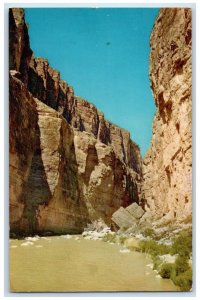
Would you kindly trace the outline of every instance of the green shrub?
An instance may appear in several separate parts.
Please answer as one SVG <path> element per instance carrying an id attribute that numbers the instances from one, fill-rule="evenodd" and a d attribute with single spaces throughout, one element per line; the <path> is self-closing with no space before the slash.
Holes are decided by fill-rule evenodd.
<path id="1" fill-rule="evenodd" d="M 160 232 L 162 233 L 157 233 L 154 237 L 155 240 L 159 241 L 160 239 L 167 238 L 167 233 L 165 232 Z"/>
<path id="2" fill-rule="evenodd" d="M 160 244 L 154 240 L 149 240 L 141 241 L 139 244 L 141 251 L 150 254 L 153 260 L 153 269 L 158 270 L 162 278 L 169 278 L 173 281 L 175 285 L 179 286 L 182 291 L 189 291 L 192 286 L 192 270 L 189 265 L 188 260 L 192 251 L 192 233 L 191 229 L 181 231 L 178 236 L 173 239 L 173 244 L 170 246 Z M 157 256 L 163 255 L 169 253 L 173 255 L 178 253 L 175 263 L 165 263 Z M 148 228 L 145 235 L 151 235 L 156 234 Z M 155 240 L 158 236 L 154 235 Z"/>
<path id="3" fill-rule="evenodd" d="M 121 244 L 125 244 L 124 243 L 127 238 L 126 236 L 119 236 L 119 241 Z"/>
<path id="4" fill-rule="evenodd" d="M 179 256 L 178 256 L 174 264 L 173 263 L 174 268 L 171 271 L 170 279 L 173 281 L 175 285 L 179 286 L 182 291 L 188 291 L 191 289 L 192 285 L 192 270 L 189 266 L 188 259 L 187 257 Z"/>
<path id="5" fill-rule="evenodd" d="M 180 287 L 181 290 L 184 291 L 189 291 L 191 289 L 192 285 L 192 270 L 190 267 L 188 270 L 182 273 L 181 273 L 177 276 L 176 276 L 173 278 L 172 279 L 174 283 L 175 284 Z"/>
<path id="6" fill-rule="evenodd" d="M 104 235 L 102 240 L 105 242 L 111 242 L 115 243 L 116 241 L 116 234 L 106 233 L 108 234 Z"/>
<path id="7" fill-rule="evenodd" d="M 174 264 L 170 263 L 166 263 L 162 264 L 161 265 L 159 273 L 160 274 L 162 278 L 169 278 L 173 281 L 175 285 L 179 286 L 182 291 L 188 291 L 191 289 L 192 285 L 192 270 L 189 266 L 187 260 L 184 260 L 183 257 L 181 257 L 179 256 Z"/>
<path id="8" fill-rule="evenodd" d="M 155 231 L 151 228 L 146 228 L 143 233 L 147 238 L 148 236 L 151 237 L 155 237 Z"/>
<path id="9" fill-rule="evenodd" d="M 170 251 L 170 246 L 165 245 L 161 244 L 159 244 L 155 241 L 153 240 L 149 240 L 147 241 L 141 241 L 140 244 L 139 243 L 142 252 L 145 252 L 149 254 L 153 257 L 160 255 L 168 254 Z"/>
<path id="10" fill-rule="evenodd" d="M 175 263 L 176 275 L 180 275 L 179 274 L 184 272 L 189 269 L 189 265 L 187 257 L 180 256 L 179 255 L 176 259 Z"/>
<path id="11" fill-rule="evenodd" d="M 192 251 L 192 233 L 189 231 L 182 231 L 178 237 L 174 239 L 172 246 L 171 253 L 172 255 L 177 253 L 181 256 L 187 257 L 189 258 Z"/>
<path id="12" fill-rule="evenodd" d="M 160 258 L 156 257 L 154 257 L 153 262 L 153 270 L 159 270 L 161 265 L 162 265 L 162 260 Z"/>
<path id="13" fill-rule="evenodd" d="M 174 264 L 170 263 L 163 263 L 161 266 L 161 268 L 159 273 L 162 278 L 171 278 L 171 276 L 174 271 L 174 266 L 175 268 Z"/>

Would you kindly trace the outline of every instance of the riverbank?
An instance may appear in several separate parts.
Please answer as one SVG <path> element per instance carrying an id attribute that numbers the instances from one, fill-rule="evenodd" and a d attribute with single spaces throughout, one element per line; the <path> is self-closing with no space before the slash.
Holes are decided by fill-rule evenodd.
<path id="1" fill-rule="evenodd" d="M 116 233 L 109 231 L 109 228 L 103 230 L 99 232 L 94 230 L 90 231 L 86 230 L 83 234 L 87 239 L 101 239 L 112 244 L 115 243 L 119 245 L 123 245 L 124 249 L 122 251 L 126 252 L 131 251 L 135 251 L 145 253 L 152 259 L 151 268 L 156 271 L 160 277 L 170 279 L 183 291 L 192 291 L 192 223 L 183 221 L 182 223 L 169 223 L 164 226 L 158 227 L 144 228 L 137 226 L 126 229 L 121 229 Z"/>
<path id="2" fill-rule="evenodd" d="M 146 254 L 133 251 L 127 251 L 124 245 L 108 242 L 106 243 L 101 240 L 92 240 L 80 235 L 62 235 L 64 236 L 42 237 L 36 236 L 27 238 L 23 240 L 14 239 L 10 240 L 10 287 L 13 292 L 47 292 L 100 291 L 177 291 L 180 289 L 173 284 L 171 280 L 164 280 L 152 269 L 151 260 Z"/>
<path id="3" fill-rule="evenodd" d="M 10 268 L 11 290 L 16 291 L 122 291 L 150 291 L 175 290 L 190 291 L 192 288 L 192 227 L 190 222 L 184 222 L 180 224 L 170 223 L 159 227 L 143 228 L 138 226 L 113 232 L 102 220 L 99 220 L 87 225 L 82 235 L 73 235 L 69 234 L 57 236 L 36 236 L 10 240 Z M 79 282 L 85 282 L 86 277 L 88 284 L 83 285 Z M 57 283 L 58 280 L 55 274 L 61 279 L 61 283 Z M 40 276 L 42 277 L 37 284 L 35 283 Z M 138 271 L 140 274 L 140 279 L 138 279 Z M 49 283 L 48 276 L 51 276 Z M 52 271 L 49 275 L 49 270 Z"/>

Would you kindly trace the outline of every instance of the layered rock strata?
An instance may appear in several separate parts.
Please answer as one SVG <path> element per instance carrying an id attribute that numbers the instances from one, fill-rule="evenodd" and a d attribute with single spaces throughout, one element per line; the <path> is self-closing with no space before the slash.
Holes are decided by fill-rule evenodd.
<path id="1" fill-rule="evenodd" d="M 150 44 L 151 48 L 150 59 L 150 77 L 151 85 L 155 102 L 157 108 L 153 123 L 153 133 L 151 142 L 151 146 L 144 159 L 143 164 L 143 173 L 144 181 L 142 187 L 143 198 L 145 203 L 145 208 L 148 214 L 159 220 L 172 219 L 179 220 L 185 218 L 191 214 L 192 208 L 192 98 L 192 73 L 191 16 L 191 9 L 181 8 L 169 8 L 167 9 L 161 9 L 156 21 L 151 35 Z"/>
<path id="2" fill-rule="evenodd" d="M 130 135 L 126 130 L 122 129 L 106 120 L 103 114 L 97 110 L 95 106 L 83 99 L 74 95 L 73 88 L 60 78 L 60 73 L 49 66 L 48 60 L 41 58 L 35 59 L 29 45 L 28 31 L 24 19 L 24 9 L 10 9 L 10 56 L 10 137 L 10 225 L 11 233 L 27 234 L 39 232 L 44 233 L 48 231 L 52 233 L 81 232 L 87 223 L 100 218 L 109 224 L 113 213 L 121 206 L 125 207 L 134 202 L 140 203 L 141 191 L 141 159 L 139 147 L 130 139 Z"/>

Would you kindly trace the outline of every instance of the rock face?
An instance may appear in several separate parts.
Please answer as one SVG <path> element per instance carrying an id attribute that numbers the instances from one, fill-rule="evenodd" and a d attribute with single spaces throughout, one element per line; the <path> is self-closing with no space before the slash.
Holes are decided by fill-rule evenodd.
<path id="1" fill-rule="evenodd" d="M 143 174 L 144 180 L 142 188 L 143 197 L 145 204 L 145 208 L 149 214 L 155 218 L 161 219 L 170 218 L 181 219 L 191 214 L 192 206 L 192 104 L 191 97 L 192 91 L 191 87 L 192 83 L 191 36 L 191 9 L 178 8 L 161 9 L 154 26 L 151 36 L 150 45 L 151 45 L 150 62 L 150 79 L 155 102 L 157 109 L 153 123 L 153 133 L 151 142 L 151 146 L 144 159 L 143 164 Z"/>
<path id="2" fill-rule="evenodd" d="M 84 205 L 81 201 L 78 183 L 78 168 L 76 162 L 74 143 L 74 135 L 71 127 L 56 111 L 35 98 L 29 93 L 23 83 L 17 79 L 11 76 L 10 81 L 10 226 L 11 232 L 16 232 L 19 234 L 48 231 L 59 233 L 66 232 L 80 232 L 85 224 L 87 217 L 87 212 Z"/>
<path id="3" fill-rule="evenodd" d="M 60 73 L 50 67 L 47 60 L 42 58 L 36 59 L 32 57 L 29 70 L 28 87 L 33 96 L 39 99 L 46 104 L 58 111 L 76 131 L 83 132 L 87 132 L 95 136 L 93 137 L 106 145 L 112 145 L 114 151 L 121 161 L 136 172 L 140 174 L 141 172 L 141 157 L 139 148 L 130 138 L 130 133 L 126 130 L 119 127 L 106 120 L 101 112 L 92 104 L 80 97 L 74 95 L 74 89 L 64 81 L 60 79 Z"/>
<path id="4" fill-rule="evenodd" d="M 35 135 L 37 124 L 36 106 L 34 101 L 30 94 L 24 86 L 20 80 L 10 78 L 9 99 L 9 105 L 10 103 L 9 111 L 10 115 L 9 122 L 10 131 L 9 136 L 9 152 L 10 168 L 9 172 L 10 178 L 9 182 L 10 184 L 10 221 L 11 229 L 13 224 L 22 217 L 23 212 L 25 205 L 23 198 L 23 194 L 24 186 L 26 182 L 29 172 L 34 151 L 35 143 Z M 23 99 L 21 96 L 23 93 Z"/>
<path id="5" fill-rule="evenodd" d="M 10 189 L 10 227 L 11 233 L 28 234 L 37 232 L 42 233 L 49 231 L 53 233 L 76 232 L 81 232 L 88 222 L 101 218 L 109 225 L 113 214 L 120 206 L 125 207 L 134 202 L 140 203 L 141 195 L 141 171 L 142 165 L 139 147 L 130 139 L 130 135 L 126 130 L 122 129 L 106 120 L 103 114 L 97 110 L 95 106 L 83 99 L 74 95 L 73 88 L 60 78 L 60 73 L 50 67 L 48 61 L 42 58 L 35 58 L 30 48 L 27 27 L 25 23 L 23 9 L 10 9 L 10 100 Z"/>

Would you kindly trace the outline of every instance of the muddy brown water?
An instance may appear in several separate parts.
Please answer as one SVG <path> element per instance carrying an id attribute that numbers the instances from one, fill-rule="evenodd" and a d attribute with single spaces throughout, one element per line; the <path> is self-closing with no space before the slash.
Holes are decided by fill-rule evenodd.
<path id="1" fill-rule="evenodd" d="M 10 239 L 10 289 L 14 292 L 43 292 L 104 291 L 179 291 L 178 287 L 175 286 L 171 280 L 160 278 L 158 274 L 152 270 L 151 260 L 147 258 L 144 254 L 136 252 L 125 252 L 122 246 L 115 244 L 111 244 L 100 241 L 86 240 L 81 237 L 73 236 L 68 239 L 62 236 L 58 237 L 52 237 L 40 238 L 36 241 L 18 240 Z"/>

